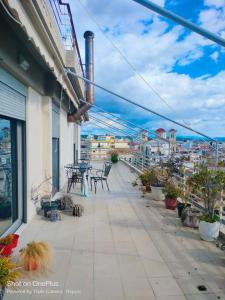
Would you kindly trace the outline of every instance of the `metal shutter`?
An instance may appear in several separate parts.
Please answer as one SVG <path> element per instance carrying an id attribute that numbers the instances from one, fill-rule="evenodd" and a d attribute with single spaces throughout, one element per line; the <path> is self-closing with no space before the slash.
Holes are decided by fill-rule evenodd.
<path id="1" fill-rule="evenodd" d="M 0 114 L 6 116 L 11 117 L 22 120 L 25 120 L 25 115 L 26 113 L 25 108 L 25 104 L 26 96 L 22 95 L 13 89 L 1 82 L 0 83 Z"/>
<path id="2" fill-rule="evenodd" d="M 10 74 L 4 70 L 5 69 L 0 68 L 0 115 L 11 117 L 22 120 L 25 120 L 26 114 L 26 102 L 27 88 L 19 81 Z"/>

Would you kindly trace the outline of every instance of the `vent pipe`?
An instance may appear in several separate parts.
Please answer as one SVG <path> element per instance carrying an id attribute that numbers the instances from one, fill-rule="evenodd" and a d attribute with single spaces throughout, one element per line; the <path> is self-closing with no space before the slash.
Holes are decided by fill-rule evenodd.
<path id="1" fill-rule="evenodd" d="M 85 42 L 85 77 L 92 82 L 94 81 L 94 47 L 93 43 L 94 37 L 94 33 L 90 31 L 86 31 L 84 34 Z M 75 122 L 79 120 L 80 120 L 81 116 L 85 114 L 91 107 L 94 101 L 94 85 L 91 84 L 87 82 L 85 82 L 85 94 L 86 102 L 88 103 L 83 104 L 79 107 L 78 111 L 73 114 L 69 115 L 68 116 L 68 122 Z"/>

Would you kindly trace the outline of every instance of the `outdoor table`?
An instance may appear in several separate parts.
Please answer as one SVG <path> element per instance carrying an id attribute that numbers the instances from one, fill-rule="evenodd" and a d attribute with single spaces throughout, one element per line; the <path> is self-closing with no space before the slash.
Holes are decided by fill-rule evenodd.
<path id="1" fill-rule="evenodd" d="M 85 163 L 83 162 L 76 165 L 68 165 L 64 166 L 68 169 L 71 169 L 72 173 L 73 174 L 77 174 L 77 171 L 81 171 L 80 172 L 82 176 L 81 187 L 81 195 L 87 197 L 89 193 L 88 192 L 88 185 L 86 176 L 86 172 L 91 169 L 92 169 L 92 167 L 89 163 Z M 73 178 L 73 175 L 72 176 Z"/>

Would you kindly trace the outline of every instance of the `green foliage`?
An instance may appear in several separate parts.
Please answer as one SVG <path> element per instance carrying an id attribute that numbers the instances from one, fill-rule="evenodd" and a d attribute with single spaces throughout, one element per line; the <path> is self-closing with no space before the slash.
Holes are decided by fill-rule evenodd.
<path id="1" fill-rule="evenodd" d="M 158 167 L 154 167 L 156 168 L 151 168 L 147 170 L 144 171 L 139 177 L 142 183 L 142 185 L 147 186 L 151 185 L 154 186 L 162 186 L 163 184 L 167 179 L 167 174 L 166 170 Z"/>
<path id="2" fill-rule="evenodd" d="M 183 192 L 182 191 L 174 182 L 170 181 L 171 182 L 167 182 L 166 186 L 163 189 L 163 193 L 164 193 L 166 198 L 171 199 L 177 199 L 179 197 L 183 196 Z"/>
<path id="3" fill-rule="evenodd" d="M 118 153 L 116 152 L 112 152 L 111 155 L 111 162 L 113 163 L 117 163 L 118 161 Z"/>
<path id="4" fill-rule="evenodd" d="M 200 221 L 204 221 L 210 223 L 219 222 L 220 220 L 220 219 L 219 215 L 215 214 L 213 216 L 211 215 L 204 215 L 200 217 L 199 218 Z"/>
<path id="5" fill-rule="evenodd" d="M 5 286 L 6 288 L 7 284 L 9 281 L 14 282 L 21 276 L 21 273 L 17 271 L 16 272 L 17 265 L 13 262 L 12 262 L 10 257 L 0 257 L 0 287 L 4 288 Z"/>
<path id="6" fill-rule="evenodd" d="M 151 181 L 151 174 L 150 170 L 148 170 L 144 171 L 141 175 L 140 173 L 139 177 L 143 186 L 147 186 L 150 185 Z"/>
<path id="7" fill-rule="evenodd" d="M 198 170 L 197 173 L 193 174 L 189 179 L 188 177 L 187 183 L 190 188 L 191 192 L 198 194 L 198 195 L 203 199 L 206 212 L 205 216 L 207 220 L 208 216 L 211 224 L 215 218 L 214 210 L 218 201 L 220 200 L 221 194 L 225 187 L 225 174 L 223 171 L 219 170 L 213 170 L 209 169 L 206 165 L 201 165 Z"/>
<path id="8" fill-rule="evenodd" d="M 5 237 L 1 238 L 0 239 L 0 244 L 5 245 L 10 245 L 12 242 L 14 237 L 13 234 L 10 234 Z"/>
<path id="9" fill-rule="evenodd" d="M 137 181 L 135 179 L 132 183 L 133 188 L 134 187 L 138 185 Z"/>

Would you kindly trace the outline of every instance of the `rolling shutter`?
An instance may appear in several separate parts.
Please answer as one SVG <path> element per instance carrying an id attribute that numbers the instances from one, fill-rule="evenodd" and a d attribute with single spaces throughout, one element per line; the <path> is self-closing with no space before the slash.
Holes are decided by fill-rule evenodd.
<path id="1" fill-rule="evenodd" d="M 1 68 L 0 69 L 0 115 L 2 115 L 22 120 L 26 120 L 26 87 L 23 85 L 11 75 Z"/>

